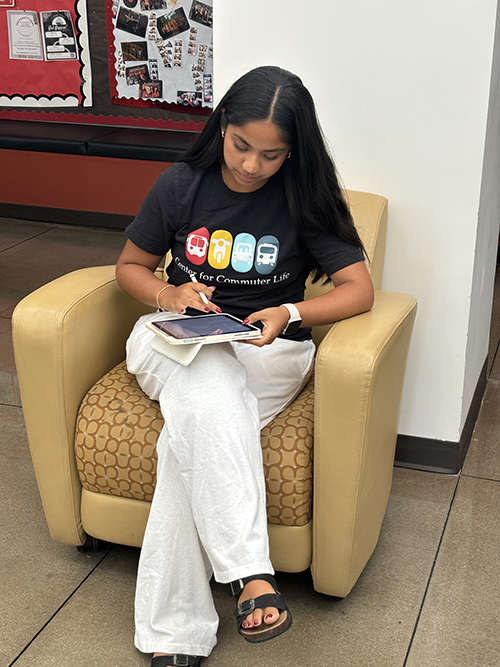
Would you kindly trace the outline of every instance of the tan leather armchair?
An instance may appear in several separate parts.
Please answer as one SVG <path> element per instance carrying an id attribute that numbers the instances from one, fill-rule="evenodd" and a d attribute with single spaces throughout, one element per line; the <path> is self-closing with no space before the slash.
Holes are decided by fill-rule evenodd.
<path id="1" fill-rule="evenodd" d="M 341 598 L 348 595 L 376 546 L 390 492 L 404 372 L 417 304 L 412 296 L 380 291 L 385 245 L 387 202 L 382 196 L 359 192 L 348 192 L 351 209 L 370 258 L 369 267 L 377 293 L 372 311 L 313 331 L 318 346 L 314 379 L 290 407 L 261 432 L 268 496 L 269 533 L 272 559 L 276 570 L 293 572 L 311 568 L 315 590 Z M 110 542 L 140 547 L 154 489 L 155 463 L 154 440 L 163 420 L 157 406 L 144 396 L 123 365 L 125 342 L 134 323 L 148 308 L 126 295 L 114 280 L 114 267 L 100 267 L 75 271 L 38 289 L 20 302 L 13 315 L 14 348 L 24 413 L 31 452 L 47 522 L 54 541 L 81 546 L 89 535 Z M 311 284 L 307 291 L 308 298 L 323 288 Z"/>

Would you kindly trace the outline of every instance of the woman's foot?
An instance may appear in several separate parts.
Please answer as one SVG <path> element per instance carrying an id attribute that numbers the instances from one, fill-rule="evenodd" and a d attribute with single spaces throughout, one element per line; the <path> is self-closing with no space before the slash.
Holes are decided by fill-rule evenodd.
<path id="1" fill-rule="evenodd" d="M 258 627 L 263 623 L 271 625 L 277 621 L 279 617 L 279 612 L 277 608 L 273 607 L 267 607 L 263 609 L 258 608 L 252 613 L 248 615 L 242 625 L 242 628 L 248 629 L 254 627 Z M 266 594 L 272 594 L 276 591 L 271 584 L 264 580 L 259 579 L 248 582 L 245 586 L 238 600 L 238 604 L 250 599 Z"/>
<path id="2" fill-rule="evenodd" d="M 278 590 L 274 577 L 269 574 L 262 573 L 230 582 L 230 592 L 237 600 L 237 606 L 234 612 L 236 618 L 238 631 L 248 642 L 255 643 L 269 640 L 281 634 L 290 628 L 293 620 L 286 604 Z"/>

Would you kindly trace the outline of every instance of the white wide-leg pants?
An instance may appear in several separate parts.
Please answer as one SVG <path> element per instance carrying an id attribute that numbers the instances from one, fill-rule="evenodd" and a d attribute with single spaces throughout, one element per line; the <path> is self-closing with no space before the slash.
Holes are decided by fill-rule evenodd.
<path id="1" fill-rule="evenodd" d="M 216 643 L 218 621 L 209 584 L 212 573 L 218 582 L 225 583 L 257 573 L 273 573 L 268 546 L 265 487 L 259 431 L 296 396 L 309 378 L 313 368 L 314 348 L 312 341 L 300 342 L 280 339 L 262 348 L 243 343 L 224 343 L 204 346 L 189 366 L 185 367 L 153 350 L 150 343 L 155 334 L 145 327 L 145 321 L 173 317 L 168 312 L 140 317 L 127 343 L 127 365 L 148 397 L 159 402 L 165 422 L 157 443 L 158 463 L 156 487 L 140 557 L 135 604 L 136 647 L 143 652 L 177 653 L 208 656 Z"/>

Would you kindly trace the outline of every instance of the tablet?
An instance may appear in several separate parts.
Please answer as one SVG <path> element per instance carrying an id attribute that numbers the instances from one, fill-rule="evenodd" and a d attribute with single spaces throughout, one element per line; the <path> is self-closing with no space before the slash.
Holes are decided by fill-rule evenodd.
<path id="1" fill-rule="evenodd" d="M 226 313 L 214 314 L 177 318 L 147 322 L 146 326 L 167 342 L 174 345 L 181 345 L 199 343 L 213 343 L 237 340 L 244 340 L 260 338 L 262 334 L 259 328 L 252 325 L 244 324 L 238 319 Z"/>

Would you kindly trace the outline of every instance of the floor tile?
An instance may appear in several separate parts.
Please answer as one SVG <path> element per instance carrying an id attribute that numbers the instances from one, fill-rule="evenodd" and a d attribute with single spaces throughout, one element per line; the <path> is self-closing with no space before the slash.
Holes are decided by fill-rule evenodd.
<path id="1" fill-rule="evenodd" d="M 298 664 L 308 667 L 336 664 L 346 667 L 368 666 L 401 667 L 412 633 L 456 482 L 456 478 L 398 469 L 380 541 L 375 553 L 351 594 L 343 600 L 314 593 L 309 573 L 278 574 L 279 585 L 294 613 L 294 626 L 285 636 L 258 646 L 249 645 L 236 633 L 232 601 L 226 594 L 226 586 L 213 584 L 215 601 L 221 620 L 217 647 L 203 665 L 207 667 L 254 667 L 258 665 L 280 667 Z M 115 546 L 113 550 L 21 657 L 15 667 L 34 667 L 40 665 L 73 666 L 84 657 L 94 667 L 106 667 L 148 664 L 148 657 L 137 652 L 133 645 L 133 627 L 132 610 L 138 550 Z"/>
<path id="2" fill-rule="evenodd" d="M 294 614 L 294 625 L 286 635 L 256 647 L 240 641 L 236 634 L 231 601 L 221 586 L 215 601 L 221 617 L 218 646 L 204 665 L 208 667 L 234 667 L 237 654 L 239 667 L 253 667 L 257 664 L 269 667 L 331 665 L 346 667 L 401 667 L 409 643 L 456 483 L 456 478 L 401 469 L 397 469 L 387 513 L 377 549 L 351 593 L 344 599 L 331 598 L 314 592 L 307 573 L 278 575 L 280 586 Z"/>
<path id="3" fill-rule="evenodd" d="M 54 227 L 54 225 L 43 223 L 39 223 L 0 219 L 0 252 L 25 241 L 48 231 Z"/>
<path id="4" fill-rule="evenodd" d="M 133 645 L 134 633 L 133 610 L 134 591 L 139 549 L 115 546 L 91 576 L 82 585 L 75 594 L 59 612 L 56 617 L 40 634 L 17 661 L 15 667 L 36 667 L 54 665 L 58 667 L 74 667 L 78 665 L 88 665 L 94 667 L 137 667 L 149 665 L 151 656 L 139 653 Z"/>
<path id="5" fill-rule="evenodd" d="M 463 474 L 472 476 L 500 480 L 500 380 L 489 379 L 476 425 L 463 468 Z"/>
<path id="6" fill-rule="evenodd" d="M 47 282 L 79 268 L 116 263 L 125 242 L 125 235 L 121 232 L 112 232 L 74 228 L 54 227 L 45 233 L 8 248 L 1 253 L 0 272 L 0 314 L 5 317 L 11 315 L 13 309 L 20 299 Z"/>
<path id="7" fill-rule="evenodd" d="M 462 477 L 444 536 L 434 572 L 406 667 L 491 667 L 499 664 L 500 648 L 500 529 L 500 482 Z"/>
<path id="8" fill-rule="evenodd" d="M 1 612 L 0 635 L 0 666 L 9 665 L 99 562 L 102 554 L 81 554 L 73 547 L 57 544 L 51 539 L 45 521 L 28 450 L 27 440 L 21 411 L 18 407 L 0 406 L 0 468 L 2 472 L 2 483 L 0 487 L 0 602 Z"/>
<path id="9" fill-rule="evenodd" d="M 9 319 L 0 317 L 0 404 L 20 406 L 21 402 L 14 359 L 11 330 L 11 320 Z"/>

